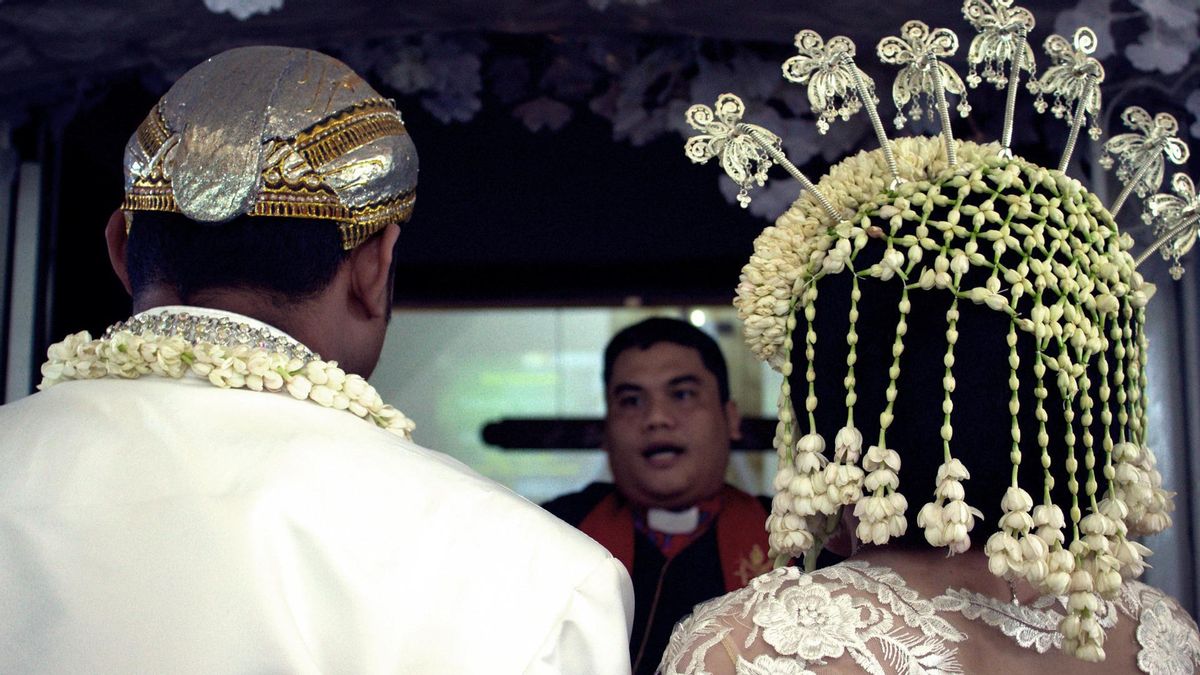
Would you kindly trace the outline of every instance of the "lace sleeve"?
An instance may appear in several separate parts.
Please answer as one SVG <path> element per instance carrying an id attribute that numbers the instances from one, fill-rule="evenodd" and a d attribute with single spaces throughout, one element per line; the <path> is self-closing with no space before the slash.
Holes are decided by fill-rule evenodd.
<path id="1" fill-rule="evenodd" d="M 669 649 L 664 659 L 660 672 L 667 675 L 813 675 L 802 662 L 792 657 L 782 657 L 764 640 L 747 640 L 751 629 L 739 623 L 733 615 L 725 615 L 718 618 L 703 631 L 686 633 L 693 639 L 689 642 L 681 640 L 677 649 Z M 682 637 L 688 629 L 681 622 L 676 634 Z"/>
<path id="2" fill-rule="evenodd" d="M 693 614 L 676 625 L 658 671 L 663 675 L 688 675 L 700 673 L 711 673 L 715 675 L 732 675 L 735 671 L 736 648 L 729 636 L 733 631 L 731 606 L 739 592 L 698 605 Z"/>
<path id="3" fill-rule="evenodd" d="M 698 675 L 702 673 L 717 675 L 727 675 L 758 672 L 739 668 L 738 663 L 745 663 L 744 655 L 751 649 L 763 650 L 768 647 L 757 639 L 760 631 L 752 616 L 755 607 L 774 595 L 786 583 L 800 578 L 800 572 L 793 567 L 774 570 L 752 580 L 747 587 L 697 606 L 693 614 L 682 621 L 675 627 L 659 670 L 664 675 Z"/>
<path id="4" fill-rule="evenodd" d="M 1200 635 L 1195 622 L 1174 600 L 1158 589 L 1136 582 L 1127 582 L 1121 600 L 1124 610 L 1137 618 L 1136 636 L 1139 647 L 1137 660 L 1140 671 L 1152 675 L 1195 672 L 1200 669 Z"/>
<path id="5" fill-rule="evenodd" d="M 881 674 L 887 670 L 910 673 L 961 672 L 954 644 L 965 640 L 965 635 L 937 615 L 934 605 L 906 586 L 901 578 L 889 569 L 856 562 L 846 562 L 806 576 L 794 568 L 784 568 L 759 576 L 746 588 L 697 607 L 695 614 L 677 625 L 661 667 L 663 675 L 699 675 L 710 672 L 743 675 L 804 675 L 815 670 L 841 672 L 847 669 Z"/>

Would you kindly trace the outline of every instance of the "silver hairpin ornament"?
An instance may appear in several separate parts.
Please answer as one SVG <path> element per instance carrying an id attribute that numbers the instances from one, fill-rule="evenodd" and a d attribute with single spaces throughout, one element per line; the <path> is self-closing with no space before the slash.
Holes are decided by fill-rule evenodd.
<path id="1" fill-rule="evenodd" d="M 885 63 L 902 66 L 893 84 L 893 98 L 898 111 L 895 120 L 896 128 L 902 128 L 905 122 L 904 108 L 908 105 L 908 117 L 916 121 L 922 114 L 921 98 L 934 100 L 939 115 L 949 166 L 958 165 L 946 98 L 947 92 L 960 96 L 957 111 L 965 118 L 970 111 L 963 82 L 953 68 L 939 59 L 952 56 L 958 49 L 958 39 L 955 33 L 945 28 L 931 30 L 927 24 L 918 20 L 910 20 L 903 25 L 899 37 L 889 36 L 882 39 L 877 46 L 878 57 Z"/>
<path id="2" fill-rule="evenodd" d="M 854 62 L 856 47 L 848 37 L 837 36 L 826 42 L 817 32 L 805 29 L 795 35 L 795 45 L 799 53 L 783 62 L 782 68 L 785 79 L 808 87 L 807 91 L 810 104 L 818 117 L 818 131 L 823 134 L 828 130 L 830 122 L 840 116 L 844 121 L 865 106 L 884 155 L 894 187 L 901 183 L 898 166 L 877 109 L 873 81 Z"/>
<path id="3" fill-rule="evenodd" d="M 806 176 L 782 153 L 780 137 L 763 127 L 741 122 L 746 107 L 738 96 L 727 93 L 718 97 L 714 109 L 700 103 L 689 107 L 685 114 L 688 124 L 701 133 L 688 139 L 685 145 L 685 154 L 695 163 L 703 164 L 715 157 L 719 158 L 722 167 L 728 176 L 741 187 L 737 200 L 745 208 L 750 202 L 749 190 L 756 185 L 761 186 L 765 184 L 767 173 L 772 164 L 779 164 L 801 183 L 835 223 L 842 218 L 828 200 Z"/>
<path id="4" fill-rule="evenodd" d="M 979 32 L 970 45 L 967 57 L 969 66 L 967 84 L 976 88 L 984 79 L 1000 88 L 1007 86 L 1007 93 L 1004 122 L 1001 139 L 1002 156 L 1011 157 L 1011 143 L 1017 91 L 1022 70 L 1028 71 L 1030 78 L 1036 77 L 1036 66 L 1034 52 L 1026 39 L 1036 25 L 1033 14 L 1025 8 L 1013 6 L 1012 0 L 966 0 L 963 7 L 964 16 Z M 1005 62 L 1011 62 L 1011 71 L 1005 71 Z M 982 78 L 976 69 L 983 65 Z"/>
<path id="5" fill-rule="evenodd" d="M 1161 251 L 1162 258 L 1174 261 L 1169 271 L 1173 279 L 1179 280 L 1185 272 L 1180 260 L 1195 244 L 1200 226 L 1200 199 L 1197 195 L 1195 184 L 1187 174 L 1177 173 L 1172 177 L 1171 186 L 1173 194 L 1163 193 L 1154 194 L 1147 199 L 1142 217 L 1145 223 L 1152 225 L 1156 240 L 1135 259 L 1135 267 L 1140 266 L 1154 251 Z"/>
<path id="6" fill-rule="evenodd" d="M 1097 47 L 1097 37 L 1090 28 L 1082 27 L 1075 32 L 1071 42 L 1058 35 L 1051 35 L 1045 42 L 1045 48 L 1053 64 L 1047 68 L 1040 79 L 1029 81 L 1029 90 L 1037 94 L 1035 108 L 1040 114 L 1048 107 L 1043 95 L 1052 95 L 1053 101 L 1050 111 L 1058 118 L 1065 118 L 1072 127 L 1058 169 L 1065 173 L 1078 139 L 1079 133 L 1088 115 L 1093 120 L 1088 133 L 1094 140 L 1099 138 L 1101 132 L 1097 122 L 1101 104 L 1100 86 L 1105 76 L 1103 67 L 1098 60 L 1090 56 Z"/>
<path id="7" fill-rule="evenodd" d="M 1114 156 L 1118 165 L 1116 176 L 1125 186 L 1109 208 L 1114 219 L 1132 192 L 1143 198 L 1161 187 L 1164 176 L 1165 161 L 1169 160 L 1176 165 L 1186 163 L 1190 153 L 1187 144 L 1177 137 L 1179 126 L 1175 118 L 1166 112 L 1152 116 L 1140 106 L 1132 106 L 1124 110 L 1121 117 L 1126 126 L 1135 132 L 1113 136 L 1104 145 L 1105 156 L 1099 162 L 1108 170 L 1114 165 Z"/>

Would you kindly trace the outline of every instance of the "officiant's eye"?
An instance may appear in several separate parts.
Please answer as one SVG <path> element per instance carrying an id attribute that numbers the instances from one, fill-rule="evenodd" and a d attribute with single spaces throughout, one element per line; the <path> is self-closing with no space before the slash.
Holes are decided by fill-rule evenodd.
<path id="1" fill-rule="evenodd" d="M 672 399 L 681 402 L 689 402 L 693 401 L 698 397 L 699 393 L 695 388 L 689 387 L 685 388 L 674 389 L 670 392 Z"/>
<path id="2" fill-rule="evenodd" d="M 616 399 L 617 408 L 628 410 L 639 408 L 644 403 L 644 398 L 643 394 L 631 393 L 619 395 Z"/>

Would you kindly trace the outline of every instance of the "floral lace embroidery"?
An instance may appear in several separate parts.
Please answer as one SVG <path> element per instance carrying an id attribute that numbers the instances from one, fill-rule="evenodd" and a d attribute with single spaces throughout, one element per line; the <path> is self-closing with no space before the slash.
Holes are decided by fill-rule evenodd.
<path id="1" fill-rule="evenodd" d="M 760 655 L 751 662 L 739 656 L 735 666 L 735 675 L 816 675 L 814 673 L 793 660 L 775 658 L 768 655 Z"/>
<path id="2" fill-rule="evenodd" d="M 806 661 L 823 662 L 826 658 L 840 658 L 847 649 L 865 651 L 864 635 L 868 626 L 858 608 L 865 604 L 847 595 L 832 596 L 827 588 L 814 582 L 812 577 L 801 577 L 795 584 L 781 590 L 776 597 L 767 597 L 753 615 L 753 623 L 762 629 L 762 637 L 784 656 L 796 655 Z"/>
<path id="3" fill-rule="evenodd" d="M 1017 605 L 963 589 L 951 589 L 932 601 L 938 610 L 957 612 L 970 620 L 983 622 L 999 630 L 1023 648 L 1032 649 L 1040 653 L 1061 647 L 1063 637 L 1058 628 L 1066 609 L 1065 598 L 1040 597 L 1030 605 Z M 1100 626 L 1107 630 L 1116 624 L 1116 608 L 1112 602 L 1105 602 L 1098 613 Z"/>
<path id="4" fill-rule="evenodd" d="M 953 612 L 1000 630 L 1021 647 L 1043 653 L 1062 646 L 1063 636 L 1056 630 L 1066 610 L 1065 598 L 1042 597 L 1026 605 L 1017 605 L 963 589 L 951 589 L 931 600 L 924 599 L 893 570 L 852 560 L 805 576 L 795 568 L 780 568 L 756 578 L 744 589 L 702 604 L 675 629 L 660 669 L 664 675 L 699 675 L 708 672 L 704 665 L 705 656 L 724 641 L 731 652 L 769 645 L 768 654 L 736 654 L 733 663 L 736 675 L 814 675 L 814 668 L 848 655 L 867 673 L 961 673 L 956 651 L 968 636 L 938 614 Z M 1140 583 L 1128 582 L 1115 602 L 1105 602 L 1097 615 L 1105 630 L 1116 624 L 1120 613 L 1137 622 L 1138 669 L 1151 675 L 1195 672 L 1200 668 L 1200 637 L 1193 623 L 1166 594 Z"/>
<path id="5" fill-rule="evenodd" d="M 887 665 L 896 671 L 915 674 L 962 673 L 962 669 L 949 642 L 961 642 L 966 636 L 940 617 L 932 603 L 921 598 L 891 569 L 850 562 L 803 576 L 794 568 L 782 568 L 758 577 L 745 589 L 699 606 L 694 614 L 676 627 L 663 662 L 663 673 L 702 673 L 704 654 L 732 633 L 735 625 L 750 628 L 743 647 L 748 648 L 760 637 L 784 659 L 765 654 L 751 661 L 738 657 L 736 673 L 810 673 L 810 667 L 849 655 L 865 672 L 883 674 L 886 668 L 868 645 L 875 642 Z M 873 595 L 871 599 L 839 592 L 851 588 Z M 906 631 L 904 627 L 919 629 L 919 636 Z M 681 662 L 690 655 L 688 662 L 680 671 Z"/>
<path id="6" fill-rule="evenodd" d="M 1143 584 L 1127 583 L 1128 597 L 1135 602 L 1139 610 L 1136 637 L 1141 648 L 1138 655 L 1138 665 L 1140 670 L 1151 675 L 1162 675 L 1195 672 L 1200 666 L 1200 639 L 1194 623 L 1178 609 L 1173 601 L 1160 591 Z"/>

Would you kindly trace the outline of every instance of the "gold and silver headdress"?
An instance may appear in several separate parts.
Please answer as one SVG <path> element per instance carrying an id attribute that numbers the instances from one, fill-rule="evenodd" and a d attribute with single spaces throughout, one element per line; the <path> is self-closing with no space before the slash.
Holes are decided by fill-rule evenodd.
<path id="1" fill-rule="evenodd" d="M 877 45 L 880 59 L 901 69 L 893 89 L 897 127 L 928 109 L 941 121 L 941 137 L 888 138 L 877 109 L 874 83 L 855 63 L 855 44 L 841 36 L 827 40 L 807 29 L 796 35 L 797 54 L 783 64 L 783 77 L 806 87 L 820 130 L 865 108 L 881 147 L 844 159 L 814 184 L 786 159 L 773 132 L 742 121 L 745 106 L 733 93 L 687 111 L 687 121 L 700 133 L 687 141 L 686 154 L 696 163 L 715 158 L 740 187 L 742 206 L 776 163 L 800 181 L 804 191 L 788 210 L 758 237 L 734 299 L 751 351 L 785 375 L 779 402 L 777 493 L 768 525 L 773 556 L 781 563 L 802 555 L 810 565 L 846 507 L 853 507 L 859 539 L 880 545 L 907 532 L 909 502 L 900 491 L 903 457 L 937 451 L 936 484 L 905 487 L 908 494 L 932 493 L 915 520 L 930 544 L 963 553 L 980 511 L 968 503 L 970 447 L 954 434 L 953 398 L 961 302 L 1004 319 L 1008 374 L 1008 458 L 1013 467 L 995 532 L 984 545 L 993 574 L 1027 580 L 1046 593 L 1069 596 L 1069 613 L 1061 626 L 1066 650 L 1084 659 L 1104 659 L 1099 597 L 1113 597 L 1124 578 L 1141 574 L 1148 549 L 1132 539 L 1169 526 L 1172 505 L 1146 443 L 1145 306 L 1154 289 L 1135 269 L 1155 249 L 1174 261 L 1173 276 L 1182 272 L 1177 259 L 1193 246 L 1200 226 L 1200 205 L 1193 182 L 1181 173 L 1171 178 L 1172 194 L 1158 194 L 1166 162 L 1183 163 L 1188 153 L 1172 117 L 1130 107 L 1122 117 L 1131 130 L 1105 143 L 1126 188 L 1109 207 L 1064 171 L 1086 122 L 1094 139 L 1104 70 L 1094 57 L 1095 34 L 1087 28 L 1045 41 L 1049 63 L 1039 77 L 1028 38 L 1034 15 L 1006 0 L 966 0 L 963 15 L 979 32 L 969 46 L 967 86 L 988 82 L 1008 92 L 1001 142 L 982 144 L 952 138 L 947 93 L 957 96 L 959 113 L 969 115 L 964 82 L 943 59 L 958 49 L 955 33 L 912 20 Z M 941 426 L 938 448 L 889 447 L 912 301 L 927 293 L 945 299 L 945 343 L 940 391 L 927 405 Z M 849 276 L 848 354 L 839 374 L 846 422 L 829 441 L 816 430 L 817 292 L 835 275 Z M 1044 167 L 1013 155 L 1010 148 L 1018 85 L 1024 75 L 1037 104 L 1070 124 L 1067 144 L 1057 168 Z M 866 286 L 894 289 L 899 303 L 889 362 L 880 373 L 856 373 L 860 304 Z M 1145 219 L 1159 239 L 1135 261 L 1132 240 L 1113 219 L 1132 192 L 1145 199 Z M 887 378 L 878 419 L 878 438 L 867 443 L 855 422 L 860 377 Z M 1040 463 L 1040 484 L 1017 480 L 1021 463 Z M 807 392 L 792 407 L 793 355 Z M 1065 479 L 1065 502 L 1056 488 L 1053 467 Z M 1063 430 L 1052 445 L 1049 427 Z"/>
<path id="2" fill-rule="evenodd" d="M 125 155 L 125 211 L 173 211 L 201 223 L 222 223 L 240 215 L 293 217 L 335 221 L 340 228 L 344 250 L 352 249 L 388 224 L 405 222 L 412 214 L 418 170 L 416 150 L 395 107 L 340 61 L 311 50 L 279 47 L 247 47 L 226 51 L 189 70 L 162 98 L 127 143 Z"/>

